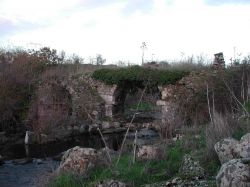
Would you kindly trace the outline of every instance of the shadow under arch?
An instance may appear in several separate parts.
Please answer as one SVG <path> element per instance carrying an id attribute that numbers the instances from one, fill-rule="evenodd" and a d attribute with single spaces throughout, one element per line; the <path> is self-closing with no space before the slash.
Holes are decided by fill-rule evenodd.
<path id="1" fill-rule="evenodd" d="M 115 104 L 113 109 L 113 113 L 115 117 L 120 117 L 124 118 L 125 117 L 125 113 L 128 109 L 129 105 L 134 105 L 134 113 L 136 108 L 136 107 L 139 102 L 140 98 L 142 95 L 142 93 L 145 88 L 145 82 L 143 81 L 134 81 L 124 80 L 118 84 L 116 89 L 114 93 L 115 100 Z M 156 101 L 160 99 L 161 97 L 161 93 L 158 87 L 158 85 L 149 85 L 151 86 L 147 86 L 147 87 L 144 94 L 142 98 L 141 104 L 143 103 L 150 103 L 151 106 L 153 106 L 152 110 L 154 110 L 158 113 L 158 117 L 155 116 L 157 115 L 154 115 L 154 117 L 150 116 L 147 118 L 152 118 L 150 121 L 155 119 L 153 118 L 160 118 L 161 114 L 161 112 L 160 107 L 156 107 Z M 140 113 L 145 113 L 146 111 L 152 113 L 152 111 L 148 110 L 143 110 L 142 104 L 139 108 Z M 146 119 L 147 116 L 142 117 Z"/>

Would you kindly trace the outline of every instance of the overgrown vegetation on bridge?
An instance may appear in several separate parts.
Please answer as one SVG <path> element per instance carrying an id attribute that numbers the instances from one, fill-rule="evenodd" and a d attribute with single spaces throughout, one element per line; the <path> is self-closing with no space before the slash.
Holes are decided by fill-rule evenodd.
<path id="1" fill-rule="evenodd" d="M 187 71 L 175 70 L 159 70 L 147 68 L 145 68 L 138 66 L 131 66 L 131 67 L 116 69 L 104 69 L 96 70 L 93 74 L 92 76 L 94 79 L 102 81 L 107 84 L 120 84 L 126 81 L 130 81 L 143 82 L 146 84 L 149 80 L 149 85 L 159 85 L 174 84 L 183 77 L 189 74 L 189 72 Z"/>

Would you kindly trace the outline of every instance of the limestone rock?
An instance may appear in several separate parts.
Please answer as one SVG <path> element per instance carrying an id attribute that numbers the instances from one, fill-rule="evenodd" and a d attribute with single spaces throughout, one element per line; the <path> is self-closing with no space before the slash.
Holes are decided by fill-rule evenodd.
<path id="1" fill-rule="evenodd" d="M 140 146 L 137 153 L 137 157 L 142 160 L 147 160 L 162 159 L 164 156 L 164 152 L 163 148 L 159 147 L 161 146 L 151 145 L 145 145 L 141 147 Z"/>
<path id="2" fill-rule="evenodd" d="M 180 175 L 185 178 L 203 178 L 205 175 L 204 169 L 201 167 L 198 161 L 194 161 L 192 157 L 189 155 L 184 155 L 183 161 L 179 171 Z"/>
<path id="3" fill-rule="evenodd" d="M 218 173 L 216 177 L 216 182 L 217 186 L 222 187 L 249 187 L 250 185 L 250 169 L 248 165 L 247 164 L 243 164 L 241 160 L 239 159 L 233 159 L 228 162 L 223 164 Z"/>
<path id="4" fill-rule="evenodd" d="M 99 182 L 101 183 L 96 186 L 97 187 L 124 187 L 128 186 L 124 183 L 116 180 L 110 179 L 112 180 L 106 180 L 108 181 Z"/>
<path id="5" fill-rule="evenodd" d="M 188 180 L 186 179 L 184 180 L 178 177 L 166 182 L 164 186 L 165 187 L 207 187 L 214 186 L 212 181 L 202 180 L 201 180 L 197 178 L 191 179 L 193 180 Z M 156 186 L 158 187 L 160 185 Z"/>
<path id="6" fill-rule="evenodd" d="M 94 167 L 101 162 L 99 158 L 96 150 L 91 148 L 82 148 L 78 146 L 75 147 L 70 149 L 65 152 L 62 158 L 62 160 L 58 169 L 58 172 L 69 171 L 75 173 L 73 174 L 81 175 L 85 175 L 88 170 Z"/>
<path id="7" fill-rule="evenodd" d="M 237 158 L 238 158 L 238 151 L 236 150 L 236 146 L 237 146 L 239 142 L 236 140 L 232 138 L 226 138 L 216 143 L 214 147 L 217 154 L 221 163 L 223 164 L 223 163 L 227 162 L 232 159 Z"/>
<path id="8" fill-rule="evenodd" d="M 112 122 L 104 121 L 102 123 L 102 129 L 109 129 L 113 127 L 113 126 Z"/>
<path id="9" fill-rule="evenodd" d="M 236 146 L 236 150 L 239 155 L 241 158 L 245 158 L 250 157 L 250 133 L 249 133 L 245 135 L 241 138 L 241 139 L 239 144 Z"/>

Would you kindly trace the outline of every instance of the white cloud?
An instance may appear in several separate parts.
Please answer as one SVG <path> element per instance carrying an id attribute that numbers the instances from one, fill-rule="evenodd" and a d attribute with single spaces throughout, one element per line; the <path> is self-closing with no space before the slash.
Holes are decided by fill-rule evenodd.
<path id="1" fill-rule="evenodd" d="M 237 6 L 233 4 L 223 4 L 220 6 L 208 6 L 203 0 L 189 0 L 191 1 L 177 0 L 168 1 L 162 0 L 154 0 L 154 3 L 150 11 L 141 11 L 140 8 L 129 15 L 124 14 L 124 8 L 126 8 L 128 2 L 124 1 L 116 1 L 105 6 L 97 6 L 94 8 L 88 8 L 81 0 L 68 1 L 56 0 L 52 1 L 48 0 L 39 1 L 29 0 L 17 1 L 19 0 L 5 0 L 0 5 L 0 12 L 0 16 L 19 22 L 28 21 L 32 23 L 49 22 L 45 27 L 29 30 L 9 36 L 6 40 L 10 40 L 14 43 L 24 45 L 30 42 L 35 42 L 71 52 L 76 52 L 85 57 L 99 53 L 103 54 L 109 62 L 120 60 L 130 60 L 136 62 L 140 62 L 141 53 L 140 46 L 142 41 L 146 41 L 148 48 L 146 52 L 146 58 L 151 60 L 151 54 L 154 53 L 156 58 L 160 59 L 175 58 L 179 58 L 182 51 L 187 55 L 205 53 L 211 56 L 215 53 L 221 51 L 225 52 L 225 57 L 230 58 L 233 54 L 233 47 L 236 46 L 238 51 L 245 54 L 250 51 L 248 47 L 250 40 L 247 33 L 250 33 L 250 4 L 238 4 Z M 9 12 L 6 11 L 6 7 L 10 7 L 15 2 L 20 4 Z M 81 7 L 78 3 L 83 3 Z M 39 7 L 39 12 L 35 10 Z M 29 3 L 29 7 L 25 6 Z"/>

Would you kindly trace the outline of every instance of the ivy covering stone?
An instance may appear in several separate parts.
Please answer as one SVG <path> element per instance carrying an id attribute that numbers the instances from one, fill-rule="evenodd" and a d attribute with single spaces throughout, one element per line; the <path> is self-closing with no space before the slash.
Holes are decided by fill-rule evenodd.
<path id="1" fill-rule="evenodd" d="M 151 85 L 163 85 L 174 84 L 179 80 L 185 76 L 189 74 L 189 72 L 187 71 L 175 70 L 159 70 L 147 68 L 145 68 L 138 66 L 131 66 L 131 67 L 115 69 L 101 69 L 97 70 L 92 74 L 92 78 L 99 80 L 105 83 L 110 85 L 115 84 L 119 85 L 127 81 L 143 82 L 144 84 L 148 83 Z"/>

